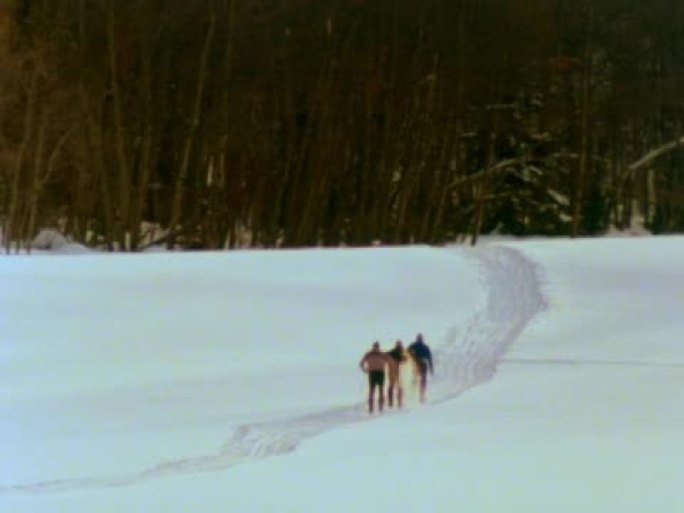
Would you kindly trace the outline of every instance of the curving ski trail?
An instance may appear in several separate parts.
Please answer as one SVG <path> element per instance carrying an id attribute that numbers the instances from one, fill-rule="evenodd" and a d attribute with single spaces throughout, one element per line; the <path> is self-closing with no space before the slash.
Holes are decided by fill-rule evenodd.
<path id="1" fill-rule="evenodd" d="M 441 401 L 452 398 L 467 389 L 491 379 L 500 360 L 535 315 L 546 308 L 546 301 L 541 291 L 536 265 L 523 256 L 519 251 L 503 246 L 490 246 L 472 250 L 471 256 L 479 264 L 481 284 L 487 292 L 486 304 L 470 321 L 462 332 L 454 330 L 448 337 L 447 343 L 437 350 L 437 361 L 441 362 L 439 377 L 433 381 L 431 395 L 434 401 Z"/>
<path id="2" fill-rule="evenodd" d="M 468 254 L 478 265 L 483 288 L 487 291 L 486 304 L 473 317 L 462 332 L 453 330 L 444 344 L 435 350 L 436 376 L 429 386 L 429 403 L 438 403 L 455 397 L 470 388 L 491 379 L 503 355 L 533 317 L 546 306 L 539 284 L 535 265 L 514 249 L 502 246 L 490 246 L 471 250 Z M 0 493 L 15 492 L 31 493 L 52 492 L 81 489 L 123 486 L 171 475 L 218 471 L 253 459 L 283 454 L 293 451 L 303 442 L 323 432 L 348 423 L 370 420 L 363 405 L 353 405 L 279 420 L 246 424 L 238 427 L 215 453 L 163 462 L 139 472 L 116 476 L 78 479 L 60 479 L 0 487 Z M 402 414 L 398 410 L 386 414 Z"/>

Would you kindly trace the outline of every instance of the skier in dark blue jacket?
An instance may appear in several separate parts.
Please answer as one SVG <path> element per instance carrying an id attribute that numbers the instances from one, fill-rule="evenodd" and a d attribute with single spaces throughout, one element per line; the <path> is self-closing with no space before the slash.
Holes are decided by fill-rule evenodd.
<path id="1" fill-rule="evenodd" d="M 428 345 L 424 342 L 423 335 L 419 333 L 417 336 L 415 341 L 407 348 L 414 361 L 419 381 L 420 402 L 424 402 L 427 382 L 427 373 L 433 374 L 433 363 L 431 351 Z"/>

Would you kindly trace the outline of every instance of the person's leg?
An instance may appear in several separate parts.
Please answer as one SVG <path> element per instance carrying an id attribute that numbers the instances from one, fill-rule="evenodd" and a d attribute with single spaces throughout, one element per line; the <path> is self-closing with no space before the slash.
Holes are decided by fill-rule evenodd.
<path id="1" fill-rule="evenodd" d="M 427 365 L 425 361 L 419 361 L 419 377 L 420 383 L 419 381 L 420 389 L 419 387 L 420 397 L 420 401 L 423 402 L 425 401 L 426 386 L 427 380 Z"/>
<path id="2" fill-rule="evenodd" d="M 383 411 L 384 403 L 384 386 L 385 376 L 384 372 L 378 373 L 378 399 L 379 411 Z"/>
<path id="3" fill-rule="evenodd" d="M 390 373 L 389 379 L 387 397 L 388 407 L 391 408 L 394 406 L 394 398 L 396 383 L 396 378 L 391 374 Z"/>
<path id="4" fill-rule="evenodd" d="M 369 413 L 373 413 L 374 405 L 373 395 L 374 396 L 375 381 L 372 373 L 369 373 L 369 381 L 368 404 L 368 409 Z"/>
<path id="5" fill-rule="evenodd" d="M 370 414 L 374 411 L 375 397 L 375 393 L 377 388 L 378 401 L 377 399 L 379 411 L 382 411 L 384 404 L 384 373 L 380 371 L 371 371 L 369 374 L 369 387 L 368 406 Z"/>

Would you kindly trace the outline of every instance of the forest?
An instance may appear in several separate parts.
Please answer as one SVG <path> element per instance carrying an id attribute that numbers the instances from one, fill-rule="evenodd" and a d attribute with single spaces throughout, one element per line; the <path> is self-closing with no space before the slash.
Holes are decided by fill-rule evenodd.
<path id="1" fill-rule="evenodd" d="M 652 234 L 684 231 L 684 2 L 677 0 L 246 0 L 0 0 L 0 227 L 4 251 L 29 251 L 39 230 L 53 228 L 72 241 L 112 251 L 140 251 L 154 244 L 179 249 L 268 248 L 386 244 L 475 242 L 484 235 L 581 237 L 629 227 L 637 217 Z"/>

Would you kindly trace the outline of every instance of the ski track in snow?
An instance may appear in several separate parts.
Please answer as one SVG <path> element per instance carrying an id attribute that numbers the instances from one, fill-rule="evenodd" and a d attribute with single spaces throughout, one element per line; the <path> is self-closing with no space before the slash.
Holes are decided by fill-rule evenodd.
<path id="1" fill-rule="evenodd" d="M 479 266 L 480 279 L 487 296 L 484 307 L 473 317 L 462 331 L 454 328 L 448 335 L 444 344 L 434 350 L 436 375 L 429 385 L 429 403 L 437 403 L 452 399 L 468 389 L 491 379 L 504 354 L 534 316 L 547 306 L 540 289 L 536 266 L 516 250 L 502 246 L 487 246 L 471 250 L 467 253 Z M 0 492 L 43 493 L 95 488 L 124 486 L 171 475 L 218 471 L 249 460 L 288 453 L 296 449 L 299 444 L 321 433 L 342 425 L 371 419 L 363 404 L 336 408 L 306 415 L 239 426 L 215 453 L 162 462 L 139 472 L 118 476 L 75 479 L 59 479 L 30 483 L 0 486 Z M 402 414 L 395 410 L 384 414 Z"/>

